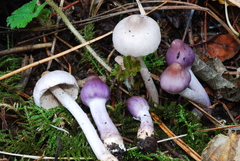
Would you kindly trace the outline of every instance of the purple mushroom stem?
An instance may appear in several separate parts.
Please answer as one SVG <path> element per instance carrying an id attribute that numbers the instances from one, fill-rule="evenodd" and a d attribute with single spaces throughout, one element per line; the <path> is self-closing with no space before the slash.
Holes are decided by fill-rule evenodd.
<path id="1" fill-rule="evenodd" d="M 96 76 L 91 76 L 89 77 L 88 77 L 85 84 L 82 89 L 80 96 L 83 103 L 84 104 L 90 108 L 91 113 L 100 135 L 100 138 L 103 140 L 104 144 L 111 153 L 117 156 L 117 157 L 120 161 L 123 157 L 123 154 L 126 150 L 124 145 L 123 140 L 118 130 L 110 118 L 106 109 L 106 103 L 110 97 L 110 90 L 108 86 L 99 78 Z"/>
<path id="2" fill-rule="evenodd" d="M 149 112 L 149 108 L 150 108 L 147 102 L 144 98 L 137 96 L 132 96 L 134 97 L 130 97 L 127 101 L 127 106 L 129 111 L 132 115 L 134 119 L 139 120 L 141 123 L 139 128 L 137 134 L 138 143 L 137 144 L 140 149 L 147 153 L 152 153 L 156 151 L 157 147 L 157 141 L 154 137 L 154 127 L 153 122 L 151 116 Z"/>

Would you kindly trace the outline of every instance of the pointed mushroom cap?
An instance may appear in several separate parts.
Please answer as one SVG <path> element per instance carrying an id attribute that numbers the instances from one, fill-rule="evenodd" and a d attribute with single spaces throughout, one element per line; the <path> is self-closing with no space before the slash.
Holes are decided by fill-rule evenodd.
<path id="1" fill-rule="evenodd" d="M 128 56 L 138 57 L 147 55 L 155 51 L 158 47 L 160 43 L 161 39 L 160 27 L 159 26 L 156 21 L 149 17 L 144 15 L 136 14 L 127 17 L 121 20 L 115 27 L 113 31 L 113 43 L 116 50 L 123 55 Z"/>
<path id="2" fill-rule="evenodd" d="M 61 105 L 51 92 L 48 89 L 57 85 L 62 88 L 65 92 L 75 100 L 77 99 L 79 87 L 75 78 L 69 73 L 65 71 L 55 70 L 57 71 L 53 71 L 46 74 L 41 77 L 36 84 L 33 93 L 34 101 L 37 106 L 47 109 L 53 108 L 57 106 Z"/>
<path id="3" fill-rule="evenodd" d="M 162 74 L 160 78 L 160 85 L 162 89 L 169 93 L 175 94 L 179 93 L 185 89 L 186 88 L 187 88 L 191 80 L 191 76 L 188 70 L 183 67 L 180 63 L 176 62 L 175 62 L 168 66 Z"/>
<path id="4" fill-rule="evenodd" d="M 175 39 L 171 44 L 169 49 L 168 50 L 166 54 L 166 61 L 168 65 L 172 64 L 174 62 L 178 62 L 184 66 L 186 68 L 190 68 L 194 62 L 195 58 L 195 54 L 191 48 L 181 40 L 179 39 Z"/>

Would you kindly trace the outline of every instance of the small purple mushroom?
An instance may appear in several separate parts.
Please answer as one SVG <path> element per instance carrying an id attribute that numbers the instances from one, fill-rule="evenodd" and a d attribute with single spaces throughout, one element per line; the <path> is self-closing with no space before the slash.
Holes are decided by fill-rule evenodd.
<path id="1" fill-rule="evenodd" d="M 81 92 L 80 96 L 83 103 L 84 104 L 90 108 L 91 114 L 98 129 L 100 136 L 101 139 L 103 140 L 104 144 L 111 153 L 117 156 L 120 161 L 123 156 L 123 152 L 127 151 L 126 150 L 123 141 L 122 137 L 110 118 L 106 109 L 106 103 L 110 97 L 110 90 L 108 86 L 99 78 L 96 76 L 89 76 L 86 81 L 86 82 L 81 91 Z"/>
<path id="2" fill-rule="evenodd" d="M 171 45 L 166 54 L 166 61 L 168 65 L 170 65 L 175 62 L 177 62 L 183 65 L 189 71 L 191 76 L 191 80 L 189 84 L 189 88 L 196 92 L 197 92 L 203 96 L 206 100 L 205 102 L 202 102 L 203 105 L 210 106 L 211 104 L 210 100 L 205 90 L 192 71 L 191 68 L 194 62 L 195 58 L 195 54 L 193 50 L 181 40 L 179 39 L 175 39 L 171 44 Z"/>
<path id="3" fill-rule="evenodd" d="M 173 63 L 165 69 L 160 78 L 160 85 L 162 89 L 169 93 L 174 94 L 178 94 L 188 99 L 200 104 L 206 104 L 206 99 L 199 93 L 193 90 L 188 87 L 190 82 L 191 82 L 191 76 L 188 70 L 181 65 L 180 63 L 176 62 Z"/>
<path id="4" fill-rule="evenodd" d="M 132 115 L 134 119 L 141 121 L 140 127 L 139 127 L 137 135 L 138 142 L 137 144 L 140 149 L 147 153 L 153 153 L 156 151 L 157 147 L 157 141 L 154 137 L 154 127 L 153 122 L 151 116 L 149 112 L 149 107 L 148 103 L 144 98 L 137 96 L 133 96 L 128 99 L 126 103 L 129 111 Z"/>

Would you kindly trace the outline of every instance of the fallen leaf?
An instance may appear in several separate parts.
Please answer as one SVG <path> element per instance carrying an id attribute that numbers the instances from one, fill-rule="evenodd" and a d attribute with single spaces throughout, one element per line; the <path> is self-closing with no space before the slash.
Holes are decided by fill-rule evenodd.
<path id="1" fill-rule="evenodd" d="M 240 8 L 240 0 L 229 0 L 231 3 Z"/>
<path id="2" fill-rule="evenodd" d="M 227 6 L 236 6 L 240 8 L 240 0 L 227 0 Z M 225 0 L 218 0 L 220 4 L 225 4 Z"/>
<path id="3" fill-rule="evenodd" d="M 233 35 L 228 34 L 226 35 L 220 35 L 212 41 L 211 40 L 208 44 L 207 42 L 207 50 L 208 54 L 212 57 L 216 57 L 220 59 L 222 61 L 224 61 L 233 57 L 237 52 L 238 54 L 239 48 L 240 50 L 240 45 L 236 42 L 232 36 Z"/>
<path id="4" fill-rule="evenodd" d="M 230 161 L 235 161 L 239 160 L 240 154 L 239 145 L 240 147 L 240 137 L 235 133 L 231 133 L 229 134 L 231 135 L 227 136 L 220 134 L 216 136 L 209 142 L 207 147 L 204 149 L 201 158 L 202 156 L 202 161 L 218 161 L 227 161 L 232 160 Z"/>

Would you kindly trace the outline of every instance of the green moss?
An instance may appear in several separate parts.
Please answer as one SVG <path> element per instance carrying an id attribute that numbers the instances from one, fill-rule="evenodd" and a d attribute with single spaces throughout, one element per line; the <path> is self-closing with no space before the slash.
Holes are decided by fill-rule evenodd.
<path id="1" fill-rule="evenodd" d="M 201 129 L 207 128 L 203 126 L 200 119 L 196 116 L 190 111 L 185 108 L 185 105 L 177 104 L 176 102 L 172 102 L 170 103 L 165 103 L 164 106 L 160 106 L 156 109 L 152 109 L 163 121 L 168 127 L 172 131 L 177 135 L 186 134 L 188 135 L 184 137 L 183 136 L 182 140 L 193 149 L 198 153 L 201 154 L 202 151 L 206 146 L 210 139 L 207 132 L 200 132 Z M 181 147 L 177 147 L 178 150 L 181 150 Z M 161 134 L 164 135 L 166 134 Z"/>
<path id="2" fill-rule="evenodd" d="M 48 110 L 43 109 L 36 106 L 22 106 L 13 109 L 18 114 L 19 118 L 10 126 L 16 126 L 20 129 L 16 130 L 13 127 L 9 130 L 0 130 L 0 144 L 1 150 L 7 150 L 8 152 L 25 154 L 32 155 L 36 155 L 40 156 L 44 154 L 44 155 L 49 156 L 55 156 L 57 150 L 59 153 L 59 157 L 65 157 L 88 158 L 95 158 L 95 157 L 82 131 L 70 113 L 66 109 L 62 107 L 58 107 Z"/>

